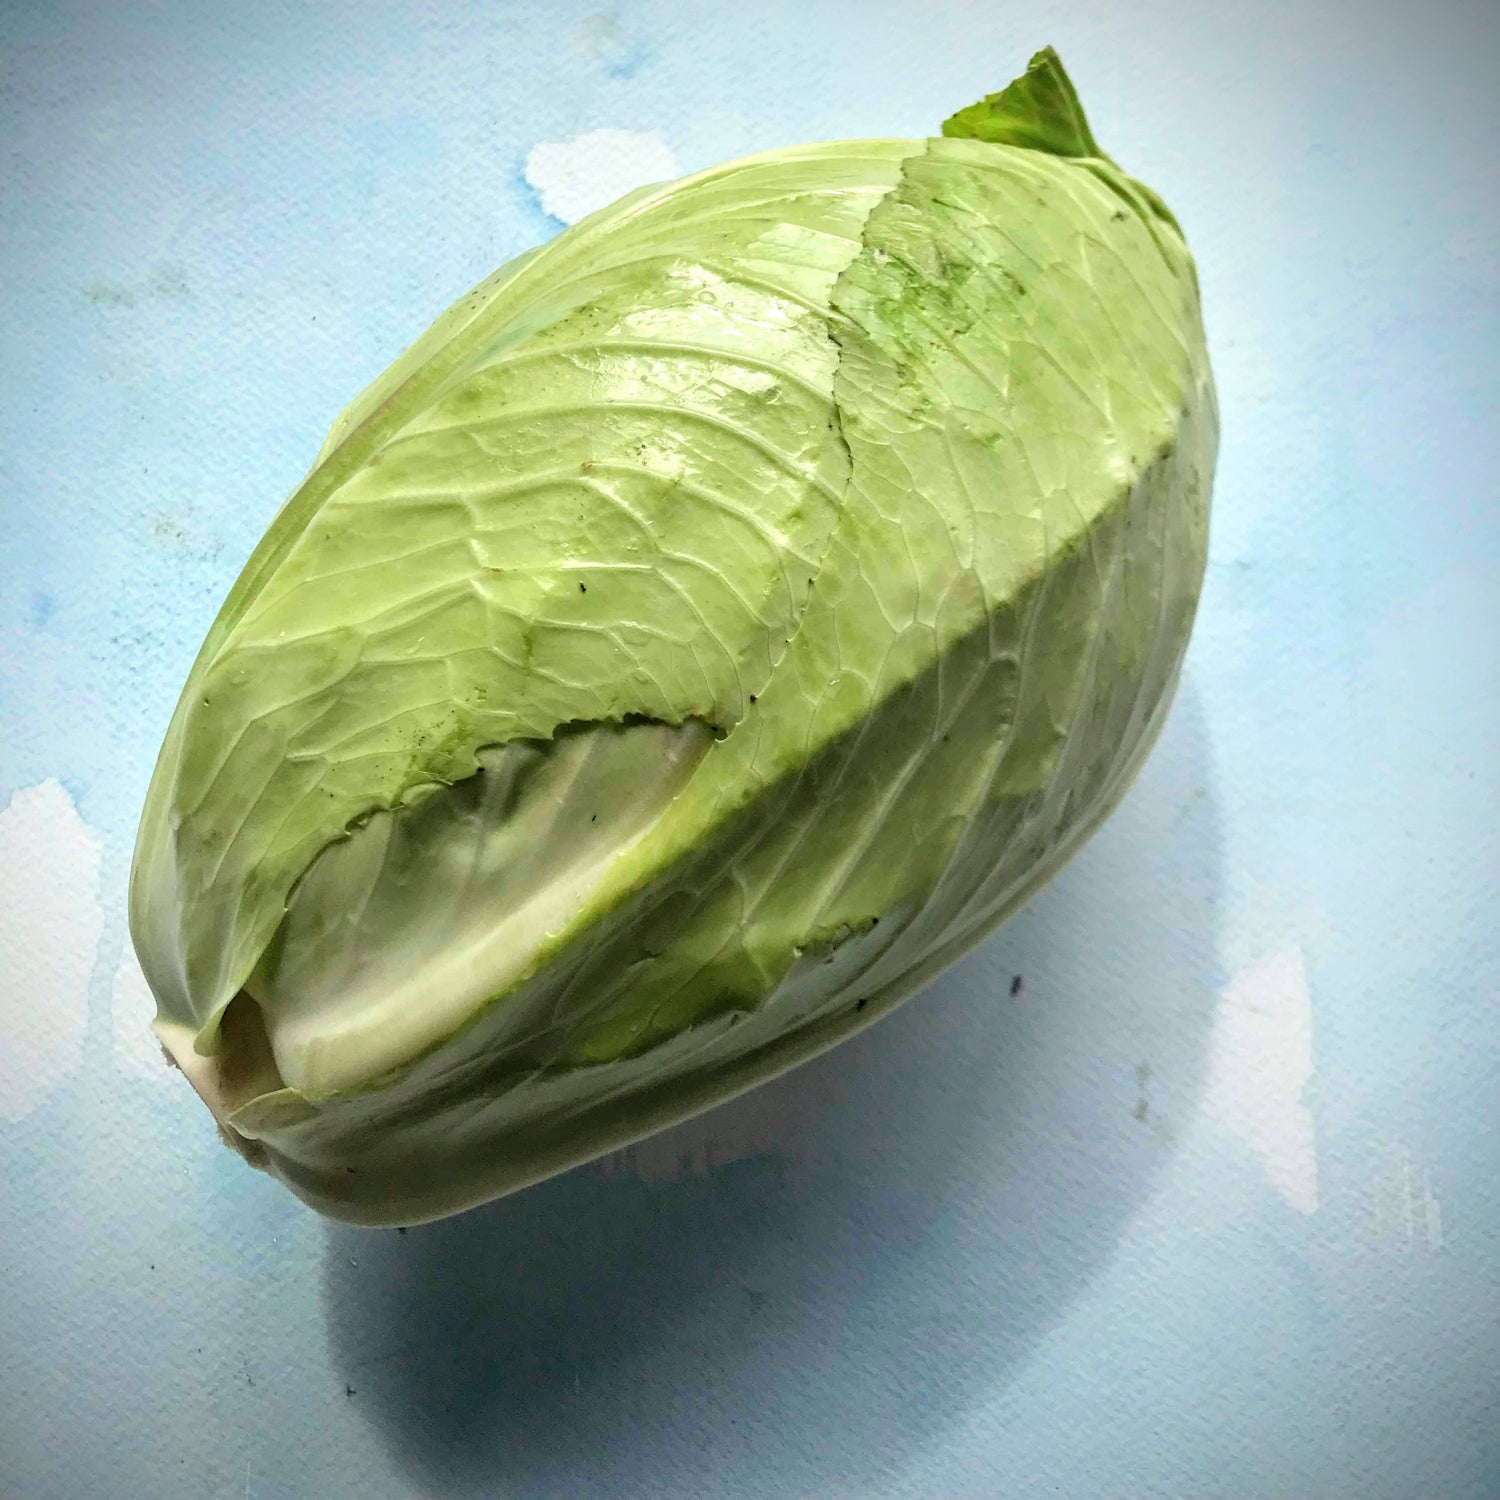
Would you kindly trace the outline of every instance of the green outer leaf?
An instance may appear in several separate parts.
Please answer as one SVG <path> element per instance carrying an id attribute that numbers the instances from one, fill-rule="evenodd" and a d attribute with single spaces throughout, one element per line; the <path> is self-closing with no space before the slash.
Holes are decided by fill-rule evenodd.
<path id="1" fill-rule="evenodd" d="M 279 931 L 245 988 L 264 1011 L 280 1075 L 287 1083 L 324 1092 L 390 1071 L 461 1028 L 492 997 L 505 992 L 532 957 L 536 934 L 566 928 L 614 859 L 659 819 L 707 749 L 712 737 L 700 722 L 600 724 L 560 729 L 551 740 L 513 740 L 502 749 L 480 751 L 480 773 L 393 812 L 377 813 L 350 838 L 328 848 L 300 881 Z"/>
<path id="2" fill-rule="evenodd" d="M 824 311 L 833 280 L 857 251 L 864 214 L 894 181 L 908 142 L 788 150 L 730 164 L 596 215 L 476 290 L 341 419 L 322 460 L 273 525 L 226 604 L 183 693 L 149 792 L 132 880 L 132 922 L 145 969 L 165 1015 L 212 1050 L 217 1021 L 265 950 L 297 877 L 355 822 L 428 786 L 473 775 L 480 746 L 551 735 L 563 723 L 639 716 L 729 726 L 765 680 L 792 630 L 837 512 L 848 469 L 830 393 L 837 355 Z"/>

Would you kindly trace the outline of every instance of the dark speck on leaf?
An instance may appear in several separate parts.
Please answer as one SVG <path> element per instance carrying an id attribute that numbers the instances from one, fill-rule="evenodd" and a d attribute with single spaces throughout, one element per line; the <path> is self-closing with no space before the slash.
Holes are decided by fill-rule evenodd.
<path id="1" fill-rule="evenodd" d="M 356 1393 L 355 1389 L 346 1383 L 346 1398 L 352 1398 Z"/>
<path id="2" fill-rule="evenodd" d="M 592 813 L 590 821 L 593 822 L 597 821 L 597 812 L 593 814 Z"/>
<path id="3" fill-rule="evenodd" d="M 1021 993 L 1023 986 L 1023 979 L 1021 975 L 1017 974 L 1012 978 L 1009 988 L 1009 993 L 1011 997 L 1016 997 Z"/>
<path id="4" fill-rule="evenodd" d="M 856 1003 L 856 1011 L 861 1011 L 867 1006 L 867 998 L 861 997 Z"/>
<path id="5" fill-rule="evenodd" d="M 580 582 L 579 587 L 581 593 L 587 593 L 586 585 Z"/>
<path id="6" fill-rule="evenodd" d="M 753 704 L 757 702 L 757 695 L 750 693 L 748 701 Z"/>

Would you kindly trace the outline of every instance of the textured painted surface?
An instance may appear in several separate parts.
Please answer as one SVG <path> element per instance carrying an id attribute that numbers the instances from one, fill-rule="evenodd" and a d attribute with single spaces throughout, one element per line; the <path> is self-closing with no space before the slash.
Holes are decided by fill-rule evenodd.
<path id="1" fill-rule="evenodd" d="M 845 1495 L 1490 1496 L 1500 1487 L 1493 1389 L 1500 1352 L 1500 1025 L 1495 906 L 1500 707 L 1495 148 L 1497 29 L 1492 7 L 1356 8 L 1347 1 L 1267 10 L 1061 8 L 764 6 L 253 7 L 0 7 L 4 305 L 0 312 L 0 884 L 0 1193 L 7 1221 L 0 1320 L 0 1492 L 8 1496 Z M 451 1223 L 378 1236 L 325 1226 L 222 1149 L 139 1029 L 148 1002 L 123 942 L 124 869 L 147 774 L 176 691 L 221 595 L 342 404 L 464 287 L 556 227 L 539 198 L 580 178 L 534 150 L 609 129 L 656 141 L 684 169 L 796 140 L 921 131 L 1016 70 L 1043 40 L 1059 47 L 1108 149 L 1172 202 L 1198 255 L 1225 425 L 1209 584 L 1178 710 L 1141 783 L 1103 835 L 1001 935 L 891 1020 L 776 1085 L 608 1161 Z"/>

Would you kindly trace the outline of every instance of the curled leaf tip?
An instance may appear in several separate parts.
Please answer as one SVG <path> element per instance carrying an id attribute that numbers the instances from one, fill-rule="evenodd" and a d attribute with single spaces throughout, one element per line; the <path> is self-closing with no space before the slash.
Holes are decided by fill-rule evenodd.
<path id="1" fill-rule="evenodd" d="M 1103 155 L 1092 135 L 1076 91 L 1055 50 L 1048 45 L 1033 55 L 1025 72 L 1002 90 L 952 115 L 942 126 L 943 136 L 974 139 L 1037 150 L 1064 157 L 1095 157 Z"/>

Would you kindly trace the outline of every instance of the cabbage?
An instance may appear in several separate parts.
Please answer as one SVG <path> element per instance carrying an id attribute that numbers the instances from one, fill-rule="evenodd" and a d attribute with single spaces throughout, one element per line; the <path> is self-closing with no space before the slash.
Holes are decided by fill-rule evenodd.
<path id="1" fill-rule="evenodd" d="M 1010 88 L 952 116 L 939 139 L 840 142 L 767 152 L 632 194 L 501 269 L 453 307 L 340 416 L 309 474 L 269 528 L 212 626 L 170 725 L 143 813 L 130 887 L 132 937 L 158 1004 L 157 1034 L 237 1147 L 321 1211 L 359 1223 L 408 1223 L 461 1210 L 630 1141 L 787 1069 L 873 1021 L 962 953 L 1060 867 L 1122 796 L 1162 724 L 1188 636 L 1203 572 L 1217 421 L 1193 266 L 1177 224 L 1157 197 L 1099 152 L 1056 55 L 1044 51 Z"/>

